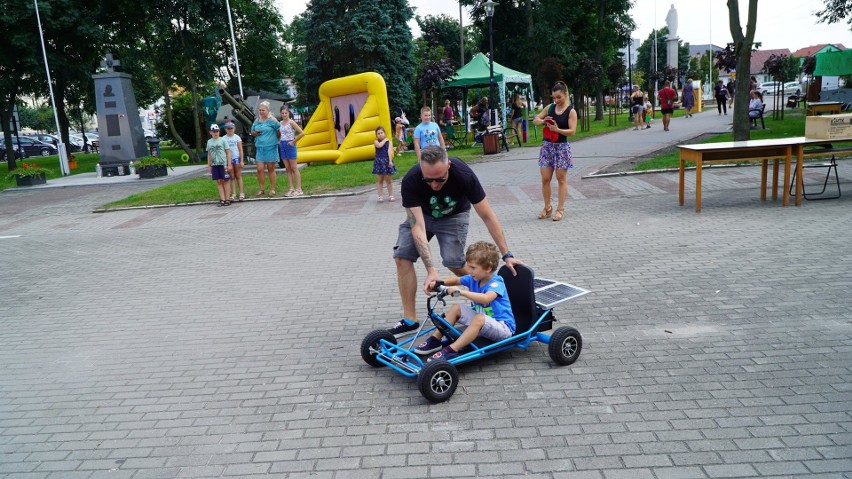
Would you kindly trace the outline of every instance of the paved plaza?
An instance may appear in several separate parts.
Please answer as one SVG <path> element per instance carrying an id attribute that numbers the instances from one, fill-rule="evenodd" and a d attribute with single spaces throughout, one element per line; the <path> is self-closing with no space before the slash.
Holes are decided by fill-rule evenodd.
<path id="1" fill-rule="evenodd" d="M 672 130 L 624 131 L 576 142 L 565 219 L 558 223 L 535 219 L 541 207 L 536 148 L 515 149 L 474 165 L 505 228 L 510 249 L 540 276 L 574 283 L 593 293 L 556 307 L 557 320 L 582 331 L 584 352 L 572 366 L 556 367 L 540 343 L 460 367 L 460 388 L 446 404 L 429 404 L 419 393 L 414 380 L 364 364 L 359 355 L 360 340 L 372 329 L 392 326 L 401 313 L 391 249 L 404 214 L 399 202 L 377 204 L 374 192 L 344 196 L 246 202 L 222 209 L 211 205 L 92 213 L 96 207 L 145 188 L 141 185 L 89 186 L 0 193 L 0 426 L 0 478 L 87 478 L 284 477 L 339 478 L 498 477 L 628 479 L 766 477 L 849 478 L 852 468 L 852 164 L 840 162 L 843 198 L 788 207 L 758 198 L 759 166 L 705 170 L 702 213 L 695 213 L 690 182 L 684 207 L 677 206 L 677 172 L 581 179 L 602 165 L 729 126 L 730 119 L 711 112 L 672 122 Z M 473 217 L 468 241 L 490 238 L 482 222 Z M 425 313 L 425 295 L 420 295 L 418 314 Z"/>

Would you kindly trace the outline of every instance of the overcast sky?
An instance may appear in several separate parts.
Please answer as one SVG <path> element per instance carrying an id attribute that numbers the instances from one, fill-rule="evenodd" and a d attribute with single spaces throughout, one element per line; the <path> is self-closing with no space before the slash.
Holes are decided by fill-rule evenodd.
<path id="1" fill-rule="evenodd" d="M 846 22 L 830 25 L 818 24 L 814 12 L 824 7 L 824 0 L 761 0 L 758 4 L 757 32 L 755 40 L 762 42 L 762 49 L 788 48 L 792 51 L 808 46 L 824 43 L 841 43 L 852 49 L 852 35 Z M 670 7 L 673 3 L 678 13 L 678 36 L 685 42 L 696 44 L 712 43 L 721 46 L 731 41 L 726 0 L 634 0 L 634 7 L 631 12 L 637 27 L 634 37 L 642 41 L 651 33 L 652 29 L 666 27 L 665 18 Z M 459 6 L 457 0 L 409 0 L 409 4 L 416 9 L 416 13 L 423 16 L 445 14 L 458 18 Z M 275 0 L 286 22 L 305 10 L 308 0 Z M 744 28 L 748 0 L 740 0 Z M 470 23 L 465 11 L 465 25 Z M 411 26 L 417 37 L 416 24 Z"/>

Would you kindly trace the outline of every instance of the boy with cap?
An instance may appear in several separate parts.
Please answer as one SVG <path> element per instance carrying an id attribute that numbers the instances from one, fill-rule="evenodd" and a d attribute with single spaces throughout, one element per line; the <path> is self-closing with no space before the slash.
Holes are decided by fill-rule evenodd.
<path id="1" fill-rule="evenodd" d="M 212 179 L 216 181 L 220 199 L 218 206 L 230 206 L 229 196 L 230 186 L 227 175 L 231 170 L 230 160 L 231 154 L 229 146 L 226 140 L 220 137 L 220 129 L 218 125 L 214 123 L 210 128 L 210 133 L 212 138 L 208 140 L 206 149 L 209 169 Z"/>

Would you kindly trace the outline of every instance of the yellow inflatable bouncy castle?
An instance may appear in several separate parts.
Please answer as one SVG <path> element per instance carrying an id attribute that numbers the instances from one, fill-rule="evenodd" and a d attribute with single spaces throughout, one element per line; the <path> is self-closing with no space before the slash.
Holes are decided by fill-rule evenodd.
<path id="1" fill-rule="evenodd" d="M 297 159 L 299 163 L 330 161 L 340 164 L 357 161 L 372 160 L 375 156 L 375 129 L 379 126 L 383 126 L 388 138 L 392 138 L 391 121 L 385 81 L 378 73 L 368 72 L 326 81 L 319 88 L 320 104 L 304 129 L 304 135 L 297 144 L 298 150 Z M 394 148 L 389 148 L 391 155 Z"/>

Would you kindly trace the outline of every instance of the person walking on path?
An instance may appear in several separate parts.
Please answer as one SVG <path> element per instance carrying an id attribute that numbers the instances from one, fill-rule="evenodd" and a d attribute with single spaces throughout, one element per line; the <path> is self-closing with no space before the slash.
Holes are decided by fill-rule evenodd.
<path id="1" fill-rule="evenodd" d="M 727 115 L 727 102 L 728 92 L 722 80 L 718 80 L 717 84 L 714 87 L 714 96 L 717 104 L 717 108 L 720 116 L 723 112 L 723 110 L 725 115 Z"/>
<path id="2" fill-rule="evenodd" d="M 638 130 L 642 128 L 643 120 L 644 99 L 645 95 L 640 90 L 638 85 L 634 85 L 632 94 L 630 96 L 631 113 L 633 114 L 634 122 L 634 130 Z"/>
<path id="3" fill-rule="evenodd" d="M 693 80 L 689 77 L 682 89 L 682 103 L 685 110 L 685 118 L 693 117 L 691 112 L 694 107 L 695 103 L 695 93 L 694 91 Z"/>
<path id="4" fill-rule="evenodd" d="M 275 196 L 276 178 L 275 167 L 279 159 L 279 147 L 280 127 L 279 123 L 269 112 L 270 105 L 269 101 L 265 100 L 260 102 L 258 109 L 259 116 L 252 125 L 251 134 L 254 138 L 256 152 L 257 172 L 259 192 L 255 195 L 259 197 L 265 195 L 265 173 L 268 173 L 269 181 L 269 196 Z"/>
<path id="5" fill-rule="evenodd" d="M 669 131 L 669 127 L 674 108 L 674 104 L 677 99 L 677 92 L 671 86 L 671 81 L 667 80 L 664 84 L 664 86 L 658 93 L 658 97 L 661 107 L 661 112 L 663 115 L 663 121 L 664 131 Z"/>
<path id="6" fill-rule="evenodd" d="M 736 84 L 734 78 L 730 78 L 726 86 L 728 93 L 729 100 L 728 105 L 729 108 L 733 108 L 734 99 L 735 99 Z"/>
<path id="7" fill-rule="evenodd" d="M 515 93 L 513 102 L 511 106 L 511 114 L 510 118 L 512 127 L 519 142 L 522 137 L 523 124 L 523 105 L 521 101 L 520 95 L 516 94 Z"/>
<path id="8" fill-rule="evenodd" d="M 514 266 L 523 263 L 515 258 L 509 249 L 499 220 L 489 202 L 478 178 L 468 165 L 457 158 L 448 158 L 445 149 L 439 146 L 432 146 L 422 149 L 420 161 L 408 171 L 401 183 L 402 204 L 406 210 L 406 221 L 400 224 L 398 238 L 394 247 L 393 257 L 396 264 L 398 285 L 403 308 L 403 318 L 389 330 L 396 337 L 408 336 L 419 328 L 415 307 L 417 280 L 414 264 L 420 257 L 428 273 L 422 289 L 427 295 L 434 282 L 440 278 L 429 247 L 429 239 L 437 237 L 443 264 L 458 277 L 469 273 L 465 265 L 465 246 L 469 225 L 471 206 L 483 221 L 499 251 L 502 259 L 514 275 Z"/>
<path id="9" fill-rule="evenodd" d="M 567 181 L 567 170 L 573 167 L 573 163 L 570 144 L 566 136 L 573 136 L 576 132 L 577 114 L 575 109 L 568 102 L 568 88 L 561 80 L 552 87 L 552 95 L 554 102 L 537 115 L 533 120 L 534 125 L 544 125 L 542 145 L 540 150 L 538 164 L 540 171 L 542 183 L 542 195 L 545 207 L 537 217 L 544 220 L 552 215 L 552 221 L 560 221 L 564 215 L 564 204 L 568 194 Z M 551 183 L 555 170 L 558 184 L 557 208 L 554 214 L 551 202 Z M 642 118 L 642 108 L 633 114 L 639 118 L 640 125 Z"/>

